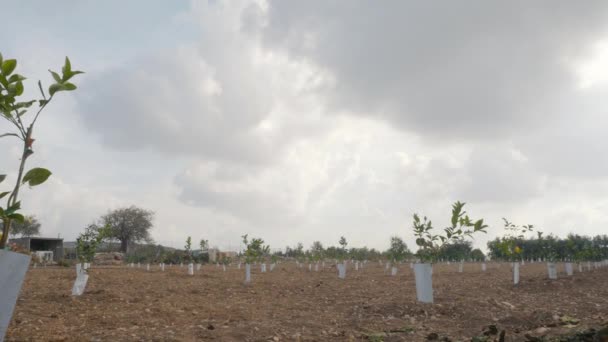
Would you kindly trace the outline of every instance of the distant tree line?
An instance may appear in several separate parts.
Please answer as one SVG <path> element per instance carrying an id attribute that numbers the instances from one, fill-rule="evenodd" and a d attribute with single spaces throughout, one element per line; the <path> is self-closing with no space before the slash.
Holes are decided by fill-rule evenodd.
<path id="1" fill-rule="evenodd" d="M 519 238 L 514 241 L 519 251 L 518 259 L 529 260 L 551 260 L 590 261 L 598 261 L 608 258 L 608 235 L 597 235 L 592 237 L 575 234 L 569 234 L 565 239 L 552 235 L 543 236 L 542 233 L 538 233 L 536 237 L 527 239 Z M 497 238 L 487 243 L 490 257 L 495 260 L 510 260 L 509 253 L 504 250 L 501 238 Z"/>

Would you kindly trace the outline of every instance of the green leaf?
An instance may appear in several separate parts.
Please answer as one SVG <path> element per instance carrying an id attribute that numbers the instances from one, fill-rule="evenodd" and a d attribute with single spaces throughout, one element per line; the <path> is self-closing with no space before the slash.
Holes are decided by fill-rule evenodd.
<path id="1" fill-rule="evenodd" d="M 64 74 L 64 78 L 67 73 L 69 75 L 71 72 L 71 63 L 68 57 L 66 55 L 64 67 L 62 69 L 62 73 Z"/>
<path id="2" fill-rule="evenodd" d="M 10 194 L 10 191 L 6 191 L 8 192 L 4 192 L 0 193 L 0 199 L 4 197 L 8 194 Z"/>
<path id="3" fill-rule="evenodd" d="M 51 70 L 48 71 L 52 74 L 52 75 L 54 79 L 57 83 L 62 83 L 62 80 L 60 76 L 55 72 Z"/>
<path id="4" fill-rule="evenodd" d="M 5 215 L 11 215 L 17 211 L 17 210 L 21 209 L 20 204 L 20 200 L 13 205 L 9 207 L 5 210 Z"/>
<path id="5" fill-rule="evenodd" d="M 7 175 L 4 174 L 0 175 L 0 183 L 5 180 L 6 176 Z"/>
<path id="6" fill-rule="evenodd" d="M 0 54 L 0 65 L 1 65 L 3 61 L 3 57 L 1 53 Z"/>
<path id="7" fill-rule="evenodd" d="M 71 83 L 67 82 L 63 84 L 64 88 L 63 90 L 70 91 L 76 90 L 77 89 L 76 85 L 75 85 Z"/>
<path id="8" fill-rule="evenodd" d="M 24 91 L 24 87 L 22 82 L 20 81 L 17 82 L 13 84 L 17 85 L 16 86 L 16 95 L 18 96 L 22 95 Z"/>
<path id="9" fill-rule="evenodd" d="M 36 102 L 36 100 L 32 100 L 32 101 L 23 102 L 19 102 L 14 105 L 13 108 L 15 110 L 17 110 L 23 108 L 27 108 L 31 107 L 34 102 Z"/>
<path id="10" fill-rule="evenodd" d="M 17 65 L 17 61 L 14 59 L 10 59 L 2 62 L 1 66 L 1 70 L 4 76 L 8 76 L 13 72 Z"/>
<path id="11" fill-rule="evenodd" d="M 23 76 L 18 74 L 14 74 L 10 76 L 8 80 L 9 83 L 12 83 L 25 80 L 27 79 Z"/>
<path id="12" fill-rule="evenodd" d="M 23 223 L 25 220 L 24 216 L 22 214 L 16 213 L 12 213 L 14 214 L 7 215 L 7 217 L 20 223 Z"/>
<path id="13" fill-rule="evenodd" d="M 8 93 L 13 96 L 18 96 L 22 95 L 24 90 L 23 83 L 19 81 L 18 82 L 9 84 L 7 88 Z"/>
<path id="14" fill-rule="evenodd" d="M 62 84 L 56 83 L 54 84 L 49 87 L 49 93 L 50 93 L 52 97 L 56 92 L 61 91 L 71 91 L 76 89 L 77 88 L 74 84 L 67 82 L 66 82 Z"/>
<path id="15" fill-rule="evenodd" d="M 35 186 L 43 183 L 49 178 L 52 173 L 48 170 L 43 168 L 34 168 L 30 170 L 29 170 L 23 178 L 22 184 L 28 183 L 30 187 L 31 186 Z"/>
<path id="16" fill-rule="evenodd" d="M 49 92 L 52 97 L 56 92 L 61 90 L 62 85 L 57 83 L 53 84 L 49 87 Z"/>
<path id="17" fill-rule="evenodd" d="M 85 72 L 81 71 L 70 71 L 69 73 L 65 73 L 63 76 L 63 80 L 64 82 L 69 80 L 74 76 L 79 74 L 83 74 Z"/>

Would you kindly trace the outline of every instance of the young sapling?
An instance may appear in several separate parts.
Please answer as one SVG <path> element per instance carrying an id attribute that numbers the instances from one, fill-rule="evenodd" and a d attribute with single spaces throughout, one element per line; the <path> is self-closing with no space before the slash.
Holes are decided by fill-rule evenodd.
<path id="1" fill-rule="evenodd" d="M 432 222 L 425 217 L 421 220 L 417 214 L 413 214 L 413 229 L 416 237 L 416 243 L 419 247 L 418 256 L 423 263 L 418 263 L 414 265 L 414 269 L 416 281 L 417 297 L 420 302 L 433 303 L 432 284 L 432 263 L 437 261 L 442 247 L 452 242 L 460 241 L 466 237 L 472 237 L 473 234 L 480 232 L 486 233 L 487 225 L 484 224 L 483 219 L 472 221 L 463 209 L 465 203 L 458 201 L 452 205 L 451 226 L 444 228 L 444 234 L 434 234 L 433 229 Z"/>

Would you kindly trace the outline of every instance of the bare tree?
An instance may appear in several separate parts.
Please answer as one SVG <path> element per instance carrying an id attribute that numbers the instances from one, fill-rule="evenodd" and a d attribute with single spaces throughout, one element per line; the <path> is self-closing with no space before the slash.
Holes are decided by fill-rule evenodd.
<path id="1" fill-rule="evenodd" d="M 109 238 L 118 240 L 121 244 L 120 250 L 125 253 L 128 252 L 129 245 L 135 242 L 145 241 L 147 242 L 151 241 L 149 230 L 153 226 L 152 221 L 154 216 L 154 212 L 133 206 L 121 208 L 109 212 L 101 218 L 104 225 L 109 227 Z"/>

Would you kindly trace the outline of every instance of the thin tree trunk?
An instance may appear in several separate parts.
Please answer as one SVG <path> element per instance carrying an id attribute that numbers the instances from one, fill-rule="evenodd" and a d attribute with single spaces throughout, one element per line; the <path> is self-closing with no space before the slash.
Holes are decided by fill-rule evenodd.
<path id="1" fill-rule="evenodd" d="M 121 252 L 122 252 L 126 254 L 128 251 L 128 240 L 121 240 Z"/>
<path id="2" fill-rule="evenodd" d="M 29 126 L 26 136 L 24 140 L 23 150 L 20 165 L 18 175 L 15 187 L 13 191 L 9 196 L 7 203 L 7 208 L 13 205 L 17 202 L 18 196 L 26 160 L 28 156 L 28 145 L 27 141 L 31 139 L 32 131 L 32 125 Z M 2 238 L 0 240 L 0 249 L 4 249 L 7 243 L 10 231 L 11 219 L 4 219 L 3 222 Z"/>

